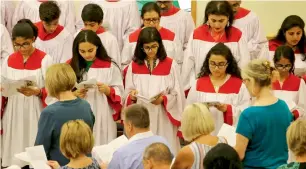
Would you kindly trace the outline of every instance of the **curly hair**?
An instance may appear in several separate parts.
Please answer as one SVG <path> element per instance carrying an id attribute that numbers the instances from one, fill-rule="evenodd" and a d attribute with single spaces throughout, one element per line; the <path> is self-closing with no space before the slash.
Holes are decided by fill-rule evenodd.
<path id="1" fill-rule="evenodd" d="M 213 55 L 219 55 L 224 56 L 227 61 L 228 65 L 226 69 L 226 73 L 239 78 L 241 79 L 241 71 L 239 67 L 238 68 L 238 64 L 231 51 L 227 46 L 222 43 L 218 43 L 210 49 L 210 50 L 207 54 L 204 62 L 199 74 L 198 73 L 198 78 L 200 78 L 204 76 L 207 76 L 211 74 L 209 67 L 209 60 L 212 54 Z"/>

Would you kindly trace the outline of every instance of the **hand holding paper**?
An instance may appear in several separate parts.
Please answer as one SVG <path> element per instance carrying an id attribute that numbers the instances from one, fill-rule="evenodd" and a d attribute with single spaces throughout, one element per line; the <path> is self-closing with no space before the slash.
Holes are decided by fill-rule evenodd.
<path id="1" fill-rule="evenodd" d="M 76 84 L 75 88 L 76 87 L 78 89 L 88 89 L 93 88 L 97 86 L 97 80 L 95 79 L 89 79 L 89 80 L 81 82 L 82 83 Z"/>
<path id="2" fill-rule="evenodd" d="M 27 96 L 29 96 L 34 94 L 38 91 L 36 89 L 34 92 L 33 88 L 34 90 L 37 86 L 36 81 L 36 77 L 34 76 L 30 76 L 19 80 L 13 80 L 2 77 L 2 81 L 1 85 L 2 91 L 2 95 L 6 97 L 12 96 L 18 94 L 18 89 L 24 88 L 23 89 L 20 93 L 22 93 Z M 24 89 L 27 89 L 27 93 L 25 93 Z"/>

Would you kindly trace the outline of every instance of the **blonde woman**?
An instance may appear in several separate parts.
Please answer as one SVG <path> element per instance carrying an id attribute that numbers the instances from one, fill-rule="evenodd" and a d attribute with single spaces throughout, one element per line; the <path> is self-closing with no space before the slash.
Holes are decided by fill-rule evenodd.
<path id="1" fill-rule="evenodd" d="M 306 167 L 306 132 L 305 134 L 306 128 L 306 120 L 304 119 L 299 119 L 291 124 L 288 129 L 286 134 L 287 138 L 287 143 L 289 147 L 289 148 L 293 153 L 295 156 L 296 160 L 297 161 L 292 163 L 283 165 L 278 168 L 279 169 L 305 169 Z"/>
<path id="2" fill-rule="evenodd" d="M 61 134 L 61 129 L 63 124 L 71 120 L 82 119 L 92 128 L 94 124 L 95 119 L 89 104 L 87 101 L 81 99 L 76 97 L 71 91 L 75 85 L 76 81 L 76 76 L 73 70 L 70 65 L 66 64 L 55 64 L 47 68 L 45 85 L 49 95 L 55 98 L 59 101 L 45 108 L 41 113 L 38 125 L 38 131 L 35 143 L 35 145 L 43 145 L 47 156 L 48 160 L 53 160 L 58 161 L 61 166 L 66 165 L 69 161 L 66 155 L 60 152 L 59 138 Z M 81 137 L 75 140 L 81 139 Z"/>
<path id="3" fill-rule="evenodd" d="M 237 134 L 236 139 L 236 144 L 235 148 L 244 164 L 244 169 L 258 168 L 267 169 L 274 169 L 283 164 L 285 164 L 288 158 L 288 150 L 286 142 L 286 130 L 293 119 L 293 115 L 284 101 L 277 98 L 272 94 L 271 88 L 272 70 L 270 66 L 270 62 L 266 60 L 253 60 L 243 69 L 242 74 L 243 80 L 247 87 L 250 93 L 255 99 L 253 105 L 242 112 L 240 116 L 236 131 Z"/>
<path id="4" fill-rule="evenodd" d="M 60 138 L 60 149 L 62 153 L 67 158 L 71 161 L 65 166 L 60 167 L 58 163 L 55 161 L 49 161 L 48 164 L 54 169 L 74 169 L 78 168 L 87 169 L 100 169 L 98 162 L 94 159 L 86 156 L 86 154 L 89 154 L 91 152 L 94 145 L 94 139 L 92 131 L 90 127 L 82 120 L 72 120 L 67 122 L 62 126 Z"/>
<path id="5" fill-rule="evenodd" d="M 177 155 L 173 165 L 172 164 L 172 169 L 203 169 L 203 160 L 207 152 L 212 148 L 219 143 L 226 143 L 225 138 L 213 136 L 210 133 L 215 130 L 215 126 L 213 118 L 211 113 L 205 104 L 199 103 L 195 103 L 187 106 L 184 111 L 181 123 L 182 125 L 181 127 L 184 139 L 192 143 L 189 145 L 182 148 Z"/>

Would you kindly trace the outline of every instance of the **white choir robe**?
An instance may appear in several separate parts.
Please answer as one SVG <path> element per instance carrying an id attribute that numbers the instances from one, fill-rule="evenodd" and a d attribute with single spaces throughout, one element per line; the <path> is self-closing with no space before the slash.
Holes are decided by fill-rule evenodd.
<path id="1" fill-rule="evenodd" d="M 38 36 L 35 42 L 36 47 L 41 50 L 45 52 L 51 56 L 53 60 L 53 63 L 64 63 L 72 57 L 73 38 L 69 31 L 65 28 L 63 26 L 59 25 L 58 26 L 54 32 L 50 34 L 47 34 L 44 29 L 42 22 L 39 22 L 35 24 L 38 29 Z"/>
<path id="2" fill-rule="evenodd" d="M 98 88 L 89 89 L 84 99 L 91 105 L 91 108 L 95 116 L 95 122 L 93 130 L 95 141 L 95 145 L 100 145 L 107 144 L 113 140 L 117 137 L 117 126 L 116 121 L 119 120 L 121 108 L 122 108 L 122 101 L 121 97 L 124 91 L 122 76 L 121 72 L 118 66 L 112 62 L 105 61 L 98 59 L 96 59 L 91 66 L 88 71 L 84 76 L 84 79 L 95 79 L 99 82 L 103 83 L 109 86 L 111 90 L 110 91 L 110 95 L 109 97 L 99 92 Z"/>
<path id="3" fill-rule="evenodd" d="M 240 115 L 242 111 L 250 105 L 250 96 L 248 91 L 246 87 L 243 83 L 242 80 L 236 77 L 228 75 L 229 76 L 222 86 L 220 86 L 218 91 L 216 91 L 211 81 L 209 76 L 205 76 L 198 79 L 196 81 L 192 86 L 189 92 L 187 99 L 187 105 L 198 102 L 202 103 L 213 102 L 219 102 L 223 104 L 227 104 L 227 111 L 223 113 L 213 106 L 209 108 L 214 118 L 215 122 L 215 129 L 212 135 L 217 135 L 224 122 L 230 125 L 236 126 Z"/>
<path id="4" fill-rule="evenodd" d="M 304 57 L 298 49 L 297 49 L 293 52 L 295 52 L 295 61 L 294 65 L 295 69 L 294 71 L 295 75 L 299 76 L 303 76 L 306 75 L 306 59 L 304 62 L 303 60 L 306 55 L 306 53 L 303 55 L 305 55 Z M 268 59 L 271 63 L 275 63 L 273 61 L 274 55 L 276 50 L 279 46 L 284 45 L 282 42 L 275 40 L 270 40 L 269 43 L 269 59 Z M 306 44 L 305 47 L 304 51 L 306 52 Z"/>
<path id="5" fill-rule="evenodd" d="M 84 26 L 83 22 L 81 18 L 81 13 L 84 6 L 89 3 L 94 3 L 100 5 L 104 12 L 103 25 L 108 30 L 117 38 L 119 49 L 121 52 L 123 45 L 123 40 L 131 33 L 139 28 L 141 23 L 140 18 L 140 16 L 136 0 L 122 0 L 114 2 L 110 2 L 106 0 L 91 0 L 82 2 L 81 1 L 79 13 L 77 16 L 76 21 L 76 29 L 79 30 L 83 28 Z"/>
<path id="6" fill-rule="evenodd" d="M 268 45 L 268 41 L 266 37 L 262 27 L 260 24 L 259 17 L 253 12 L 244 8 L 240 7 L 235 16 L 233 26 L 241 30 L 246 38 L 246 39 L 248 43 L 248 49 L 250 53 L 251 57 L 251 59 L 257 59 L 259 58 L 264 59 L 268 59 L 268 51 L 269 53 Z"/>
<path id="7" fill-rule="evenodd" d="M 183 53 L 185 53 L 182 70 L 182 78 L 184 89 L 187 90 L 190 88 L 191 84 L 194 79 L 189 78 L 192 77 L 196 78 L 201 69 L 204 62 L 207 54 L 213 46 L 214 46 L 218 43 L 223 43 L 228 46 L 240 67 L 247 65 L 250 60 L 250 54 L 248 50 L 247 42 L 244 36 L 240 30 L 232 26 L 230 29 L 231 34 L 226 38 L 225 34 L 219 41 L 215 41 L 211 35 L 208 25 L 204 24 L 196 29 L 194 31 L 190 38 L 186 51 Z"/>
<path id="8" fill-rule="evenodd" d="M 28 147 L 33 146 L 34 144 L 37 133 L 38 122 L 42 108 L 42 101 L 40 97 L 36 96 L 32 96 L 28 97 L 20 93 L 9 97 L 5 108 L 3 117 L 2 121 L 3 131 L 3 147 L 2 166 L 9 166 L 18 162 L 13 160 L 14 154 L 24 152 L 25 148 Z M 31 76 L 35 76 L 39 88 L 44 88 L 45 73 L 47 69 L 52 63 L 52 58 L 44 52 L 39 50 L 40 49 L 36 49 L 33 53 L 28 59 L 26 63 L 24 63 L 23 57 L 18 51 L 9 56 L 4 62 L 2 66 L 2 76 L 9 79 L 17 80 Z"/>
<path id="9" fill-rule="evenodd" d="M 273 92 L 275 96 L 285 101 L 288 105 L 289 106 L 291 105 L 295 107 L 290 107 L 295 119 L 300 118 L 298 117 L 305 118 L 306 111 L 305 113 L 306 107 L 306 86 L 304 80 L 292 74 L 290 74 L 288 78 L 284 81 L 282 85 L 277 81 L 272 84 Z M 294 104 L 291 103 L 294 102 Z"/>
<path id="10" fill-rule="evenodd" d="M 192 17 L 191 14 L 183 10 L 178 8 L 173 5 L 169 11 L 162 13 L 160 23 L 160 25 L 174 32 L 177 37 L 178 35 L 178 38 L 183 47 L 183 50 L 185 50 L 187 46 L 189 38 L 195 28 L 195 25 Z"/>
<path id="11" fill-rule="evenodd" d="M 39 7 L 42 2 L 44 2 L 44 0 L 38 1 L 40 0 L 23 0 L 19 2 L 18 3 L 15 9 L 15 11 L 13 17 L 12 24 L 14 25 L 21 19 L 29 19 L 34 23 L 38 22 L 40 21 L 39 12 Z M 59 20 L 59 24 L 65 27 L 71 34 L 75 34 L 75 10 L 74 6 L 73 1 L 67 1 L 55 0 L 55 1 L 58 5 L 61 11 L 60 17 Z"/>
<path id="12" fill-rule="evenodd" d="M 99 37 L 100 38 L 103 45 L 107 52 L 107 53 L 118 65 L 119 67 L 121 64 L 121 59 L 120 55 L 119 46 L 116 37 L 108 31 L 107 31 L 102 27 L 100 27 L 96 32 Z M 78 36 L 77 35 L 80 31 L 76 33 L 74 37 Z"/>
<path id="13" fill-rule="evenodd" d="M 11 32 L 13 27 L 12 22 L 12 18 L 14 11 L 14 2 L 12 1 L 5 0 L 1 0 L 1 22 L 0 20 L 1 24 L 2 24 L 6 27 L 9 32 L 10 34 Z"/>
<path id="14" fill-rule="evenodd" d="M 6 58 L 14 52 L 12 41 L 10 36 L 9 33 L 4 25 L 0 24 L 0 28 L 1 34 L 0 33 L 1 39 L 1 45 L 0 60 L 0 64 L 1 66 L 4 59 L 5 61 L 5 57 Z"/>
<path id="15" fill-rule="evenodd" d="M 178 68 L 179 70 L 181 66 L 183 61 L 183 49 L 179 41 L 178 36 L 173 32 L 163 27 L 159 30 L 159 32 L 161 36 L 164 47 L 168 56 L 174 59 L 179 66 Z M 121 57 L 122 59 L 121 64 L 123 69 L 129 64 L 130 64 L 134 55 L 135 50 L 137 43 L 138 38 L 142 28 L 141 28 L 130 34 L 128 38 L 125 40 L 123 49 L 121 53 Z"/>
<path id="16" fill-rule="evenodd" d="M 180 147 L 178 136 L 182 136 L 180 132 L 178 132 L 178 127 L 180 126 L 181 116 L 183 109 L 185 105 L 185 98 L 182 86 L 180 82 L 179 76 L 178 67 L 177 63 L 173 60 L 171 58 L 167 57 L 164 61 L 157 60 L 157 65 L 153 70 L 151 75 L 146 64 L 140 65 L 133 61 L 126 69 L 125 82 L 125 97 L 124 101 L 125 107 L 133 103 L 129 95 L 130 90 L 137 90 L 139 94 L 145 97 L 152 97 L 158 94 L 163 93 L 163 97 L 164 101 L 161 105 L 154 105 L 154 104 L 145 102 L 139 99 L 137 100 L 137 104 L 141 104 L 145 106 L 149 110 L 150 122 L 150 130 L 155 134 L 163 137 L 167 140 L 171 147 L 170 149 L 174 151 L 174 155 L 179 151 Z"/>

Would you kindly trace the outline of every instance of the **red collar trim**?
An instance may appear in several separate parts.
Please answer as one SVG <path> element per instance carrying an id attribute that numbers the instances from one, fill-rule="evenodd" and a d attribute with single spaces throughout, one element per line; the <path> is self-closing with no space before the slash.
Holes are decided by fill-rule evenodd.
<path id="1" fill-rule="evenodd" d="M 244 8 L 240 7 L 238 11 L 235 16 L 235 19 L 240 19 L 244 17 L 250 13 L 251 11 Z"/>
<path id="2" fill-rule="evenodd" d="M 105 0 L 108 2 L 117 2 L 121 0 L 119 0 Z"/>
<path id="3" fill-rule="evenodd" d="M 96 34 L 101 34 L 105 32 L 105 29 L 101 26 L 97 29 Z M 85 28 L 81 29 L 84 30 L 85 30 Z"/>
<path id="4" fill-rule="evenodd" d="M 35 24 L 38 29 L 38 37 L 43 41 L 45 41 L 50 40 L 54 38 L 61 33 L 64 28 L 63 26 L 59 25 L 57 26 L 56 30 L 52 33 L 50 34 L 46 33 L 46 32 L 43 26 L 42 22 L 39 22 L 35 23 Z"/>
<path id="5" fill-rule="evenodd" d="M 176 14 L 179 10 L 180 12 L 180 8 L 178 8 L 173 5 L 172 6 L 168 11 L 164 12 L 161 13 L 161 16 L 170 16 Z"/>
<path id="6" fill-rule="evenodd" d="M 47 2 L 49 0 L 37 0 L 40 2 Z"/>

